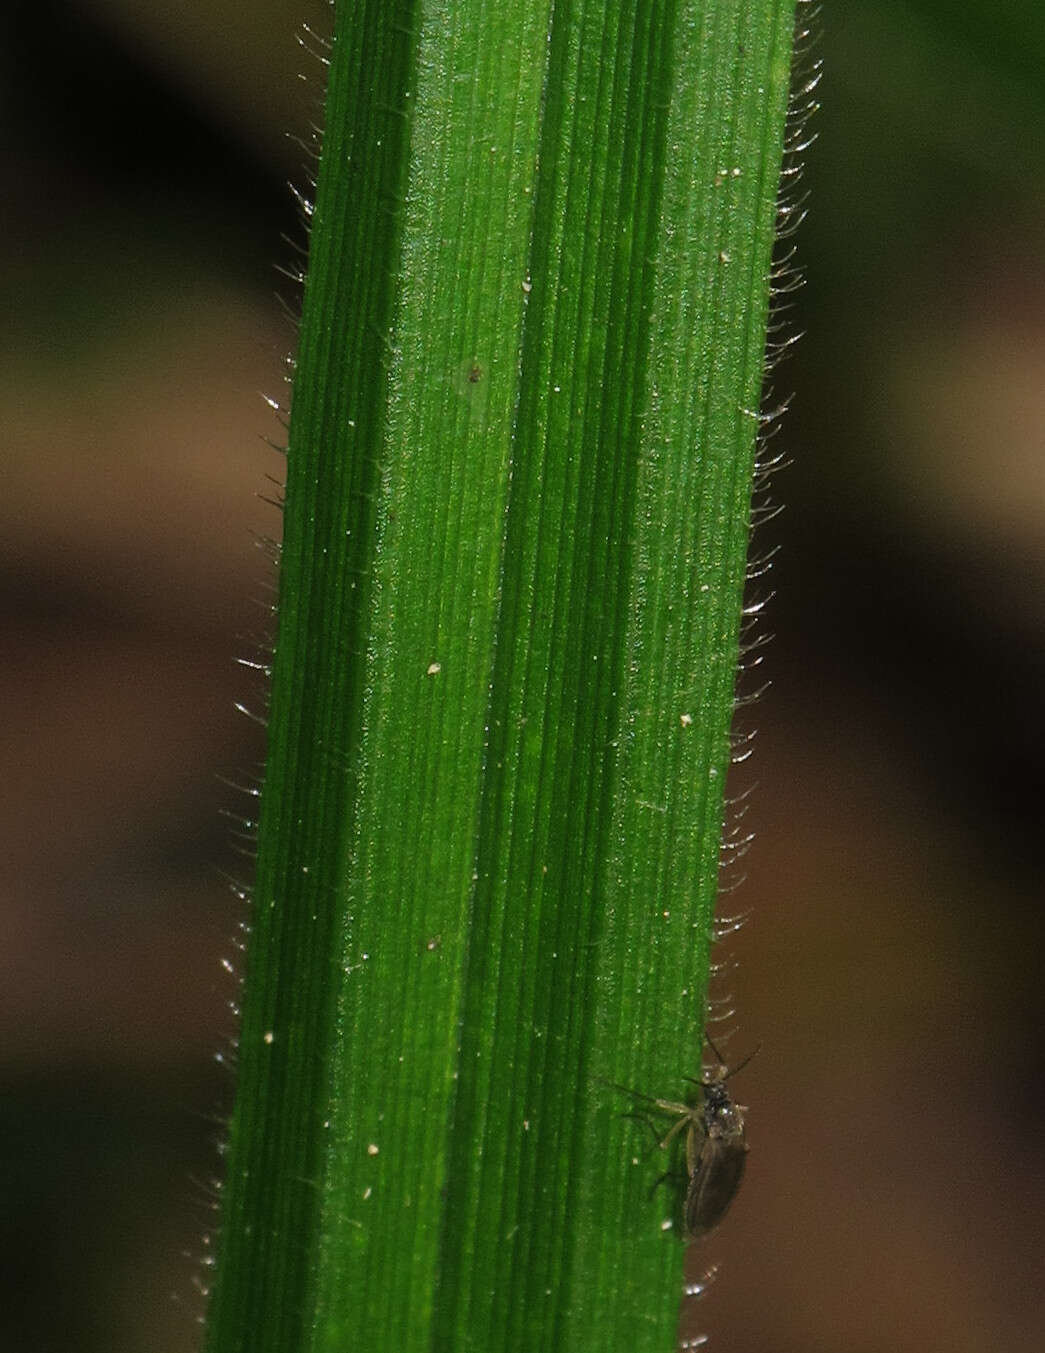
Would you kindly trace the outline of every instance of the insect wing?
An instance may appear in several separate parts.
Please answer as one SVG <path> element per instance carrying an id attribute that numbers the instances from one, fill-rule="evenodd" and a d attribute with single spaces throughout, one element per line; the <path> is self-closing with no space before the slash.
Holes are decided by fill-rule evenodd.
<path id="1" fill-rule="evenodd" d="M 692 1172 L 684 1203 L 684 1219 L 687 1232 L 691 1238 L 698 1239 L 714 1230 L 725 1216 L 741 1184 L 746 1163 L 747 1147 L 741 1132 L 725 1137 L 710 1135 L 705 1138 L 696 1169 Z"/>

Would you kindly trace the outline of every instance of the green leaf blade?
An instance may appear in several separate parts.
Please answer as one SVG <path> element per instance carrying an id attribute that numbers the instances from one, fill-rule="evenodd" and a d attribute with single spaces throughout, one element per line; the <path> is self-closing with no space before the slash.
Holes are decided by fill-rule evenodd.
<path id="1" fill-rule="evenodd" d="M 209 1353 L 334 1353 L 360 1347 L 509 1350 L 672 1347 L 683 1247 L 662 1225 L 672 1199 L 647 1195 L 657 1173 L 609 1080 L 671 1097 L 699 1070 L 733 695 L 792 12 L 788 3 L 591 0 L 587 3 L 376 4 L 339 7 L 292 418 L 280 622 L 237 1107 Z"/>

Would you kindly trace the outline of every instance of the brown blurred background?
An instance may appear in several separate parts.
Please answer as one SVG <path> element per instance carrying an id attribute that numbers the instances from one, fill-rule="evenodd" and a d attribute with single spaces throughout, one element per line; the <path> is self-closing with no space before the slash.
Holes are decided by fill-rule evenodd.
<path id="1" fill-rule="evenodd" d="M 807 175 L 812 212 L 798 240 L 808 280 L 794 321 L 807 335 L 774 383 L 796 397 L 779 437 L 793 463 L 774 483 L 787 511 L 764 530 L 758 546 L 778 545 L 767 669 L 776 684 L 747 721 L 759 727 L 748 880 L 735 899 L 754 919 L 732 943 L 740 1018 L 733 1051 L 765 1044 L 736 1087 L 750 1107 L 750 1174 L 728 1224 L 692 1265 L 723 1264 L 710 1296 L 688 1315 L 733 1353 L 968 1353 L 1045 1347 L 1041 849 L 1045 642 L 1045 10 L 1034 0 L 828 0 L 818 50 L 827 65 Z M 251 808 L 222 778 L 250 785 L 261 757 L 260 731 L 232 703 L 259 703 L 255 682 L 233 663 L 266 631 L 269 569 L 251 534 L 277 531 L 275 512 L 258 498 L 281 466 L 261 438 L 281 433 L 257 392 L 280 396 L 292 333 L 275 298 L 298 226 L 285 180 L 301 181 L 299 148 L 320 91 L 293 37 L 302 18 L 324 28 L 324 0 L 174 0 L 8 0 L 1 13 L 0 385 L 6 417 L 0 519 L 0 600 L 5 617 L 1 780 L 7 816 L 0 970 L 0 1353 L 186 1353 L 195 1346 L 196 1276 L 229 1077 L 214 1061 L 231 1032 L 234 985 L 224 970 L 243 911 L 222 880 L 245 872 L 225 817 Z"/>

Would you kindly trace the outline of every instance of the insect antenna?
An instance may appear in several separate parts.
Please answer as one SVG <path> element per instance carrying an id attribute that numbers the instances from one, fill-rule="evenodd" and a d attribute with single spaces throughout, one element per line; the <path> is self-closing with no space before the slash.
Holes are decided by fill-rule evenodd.
<path id="1" fill-rule="evenodd" d="M 761 1040 L 750 1053 L 740 1062 L 735 1066 L 728 1070 L 722 1079 L 730 1079 L 736 1074 L 749 1064 L 761 1049 L 762 1045 Z"/>
<path id="2" fill-rule="evenodd" d="M 756 1046 L 742 1061 L 732 1068 L 727 1068 L 725 1059 L 705 1029 L 705 1039 L 723 1069 L 722 1080 L 730 1079 L 746 1066 L 757 1054 L 761 1049 L 762 1045 L 761 1040 Z"/>

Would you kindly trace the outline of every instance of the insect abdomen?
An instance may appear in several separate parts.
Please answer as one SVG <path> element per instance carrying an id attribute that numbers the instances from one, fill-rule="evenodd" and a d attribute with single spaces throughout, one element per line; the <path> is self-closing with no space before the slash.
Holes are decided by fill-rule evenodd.
<path id="1" fill-rule="evenodd" d="M 740 1186 L 746 1163 L 747 1146 L 741 1135 L 731 1140 L 710 1136 L 705 1140 L 696 1169 L 692 1172 L 684 1203 L 684 1221 L 689 1238 L 698 1239 L 708 1234 L 722 1221 Z"/>

